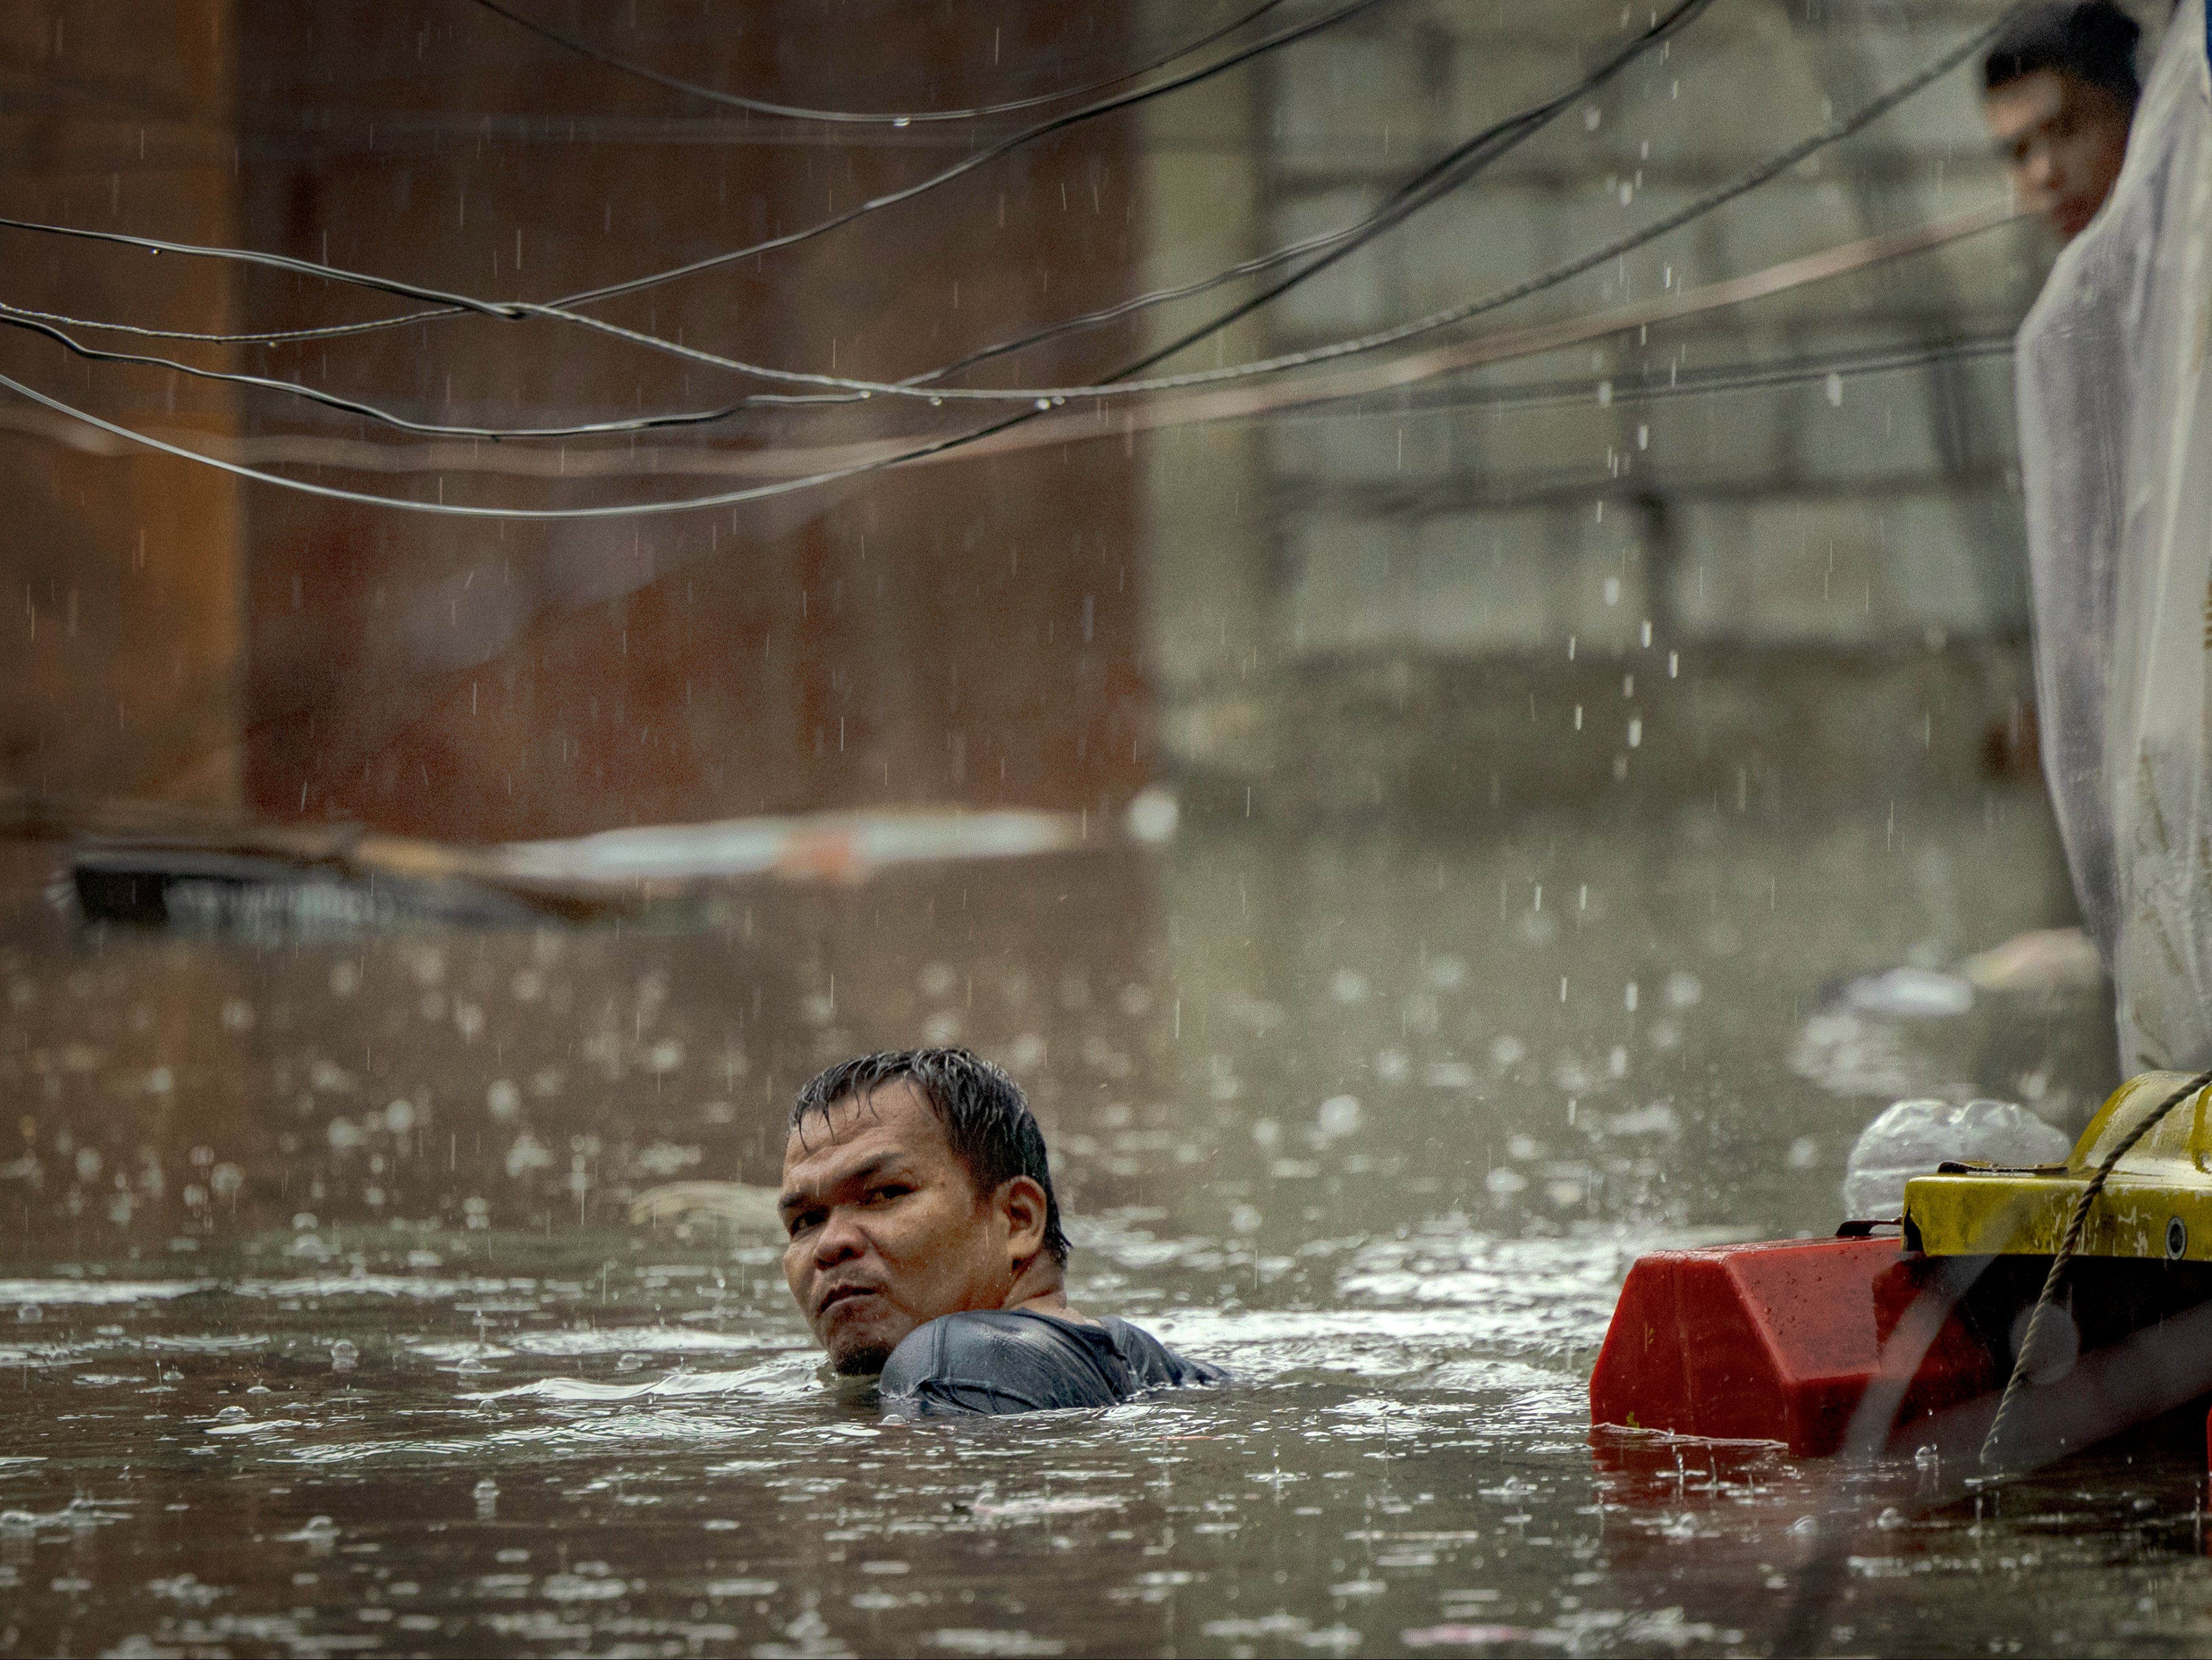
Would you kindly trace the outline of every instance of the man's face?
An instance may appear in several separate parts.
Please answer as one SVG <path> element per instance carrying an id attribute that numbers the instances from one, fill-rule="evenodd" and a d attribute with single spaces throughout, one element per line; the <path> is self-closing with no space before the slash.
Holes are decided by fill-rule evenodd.
<path id="1" fill-rule="evenodd" d="M 2087 226 L 2110 192 L 2124 162 L 2132 112 L 2122 97 L 2069 75 L 2042 70 L 1987 94 L 1984 113 L 1997 149 L 2011 173 L 2023 206 L 2044 215 L 2063 240 L 2069 241 Z"/>
<path id="2" fill-rule="evenodd" d="M 1015 1284 L 1012 1225 L 1004 1207 L 979 1192 L 966 1166 L 952 1152 L 939 1120 L 915 1085 L 896 1079 L 860 1100 L 848 1097 L 808 1119 L 787 1141 L 780 1208 L 790 1236 L 783 1262 L 793 1294 L 836 1371 L 848 1375 L 878 1372 L 900 1341 L 921 1324 L 949 1313 L 1003 1307 Z"/>

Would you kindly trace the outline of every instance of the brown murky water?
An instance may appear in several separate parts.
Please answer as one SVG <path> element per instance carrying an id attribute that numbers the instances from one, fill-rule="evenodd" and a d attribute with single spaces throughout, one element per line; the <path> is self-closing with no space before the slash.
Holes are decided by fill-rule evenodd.
<path id="1" fill-rule="evenodd" d="M 844 1654 L 1729 1652 L 1772 1643 L 1825 1514 L 1848 1555 L 1826 1640 L 1845 1651 L 2200 1651 L 2212 1636 L 2200 1468 L 2081 1460 L 1979 1505 L 1947 1500 L 1911 1466 L 1838 1474 L 1763 1450 L 1590 1437 L 1583 1383 L 1627 1262 L 1654 1244 L 1826 1230 L 1851 1136 L 1893 1092 L 2004 1091 L 2076 1120 L 2107 1079 L 2094 1006 L 1986 998 L 1966 1016 L 1915 1023 L 1839 1014 L 1832 988 L 1860 970 L 1949 960 L 2065 912 L 2046 819 L 2026 792 L 1802 824 L 1727 812 L 1525 820 L 1424 836 L 1198 825 L 1162 854 L 1109 853 L 896 876 L 851 889 L 744 888 L 714 921 L 659 933 L 427 931 L 268 942 L 79 933 L 42 893 L 51 858 L 15 858 L 0 930 L 0 1652 Z M 817 1064 L 864 1046 L 964 1041 L 1007 1062 L 1034 1092 L 1077 1228 L 1076 1296 L 1236 1371 L 1240 1387 L 1012 1423 L 896 1425 L 817 1374 L 767 1235 L 741 1221 L 631 1225 L 635 1194 L 684 1179 L 772 1180 L 789 1092 Z"/>

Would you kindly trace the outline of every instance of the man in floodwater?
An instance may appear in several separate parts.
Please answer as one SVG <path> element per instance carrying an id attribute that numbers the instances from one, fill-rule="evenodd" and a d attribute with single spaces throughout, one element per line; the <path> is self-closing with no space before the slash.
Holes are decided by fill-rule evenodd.
<path id="1" fill-rule="evenodd" d="M 1177 1355 L 1147 1334 L 1115 1318 L 1091 1319 L 1067 1306 L 1064 1274 L 1067 1250 L 1040 1128 L 1011 1077 L 963 1049 L 872 1054 L 829 1068 L 803 1088 L 792 1110 L 778 1209 L 789 1234 L 784 1266 L 793 1296 L 836 1371 L 847 1375 L 881 1374 L 881 1395 L 895 1411 L 988 1414 L 1113 1404 L 1160 1388 L 1225 1382 L 1223 1373 Z"/>
<path id="2" fill-rule="evenodd" d="M 2042 214 L 2063 243 L 2080 234 L 2104 204 L 2120 173 L 2140 91 L 2134 56 L 2141 29 L 2112 0 L 2089 0 L 2089 3 L 2051 3 L 2027 9 L 2002 33 L 1984 60 L 1984 118 L 2024 207 Z"/>

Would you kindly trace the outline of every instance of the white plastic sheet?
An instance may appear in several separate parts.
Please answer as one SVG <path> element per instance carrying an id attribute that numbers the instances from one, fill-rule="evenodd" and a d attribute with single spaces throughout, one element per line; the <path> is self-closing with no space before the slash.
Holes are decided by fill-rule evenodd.
<path id="1" fill-rule="evenodd" d="M 1844 1214 L 1854 1219 L 1887 1219 L 1901 1214 L 1906 1182 L 1933 1172 L 1946 1160 L 1983 1161 L 2008 1168 L 2063 1164 L 2073 1148 L 2068 1138 L 2020 1104 L 1979 1098 L 1960 1104 L 1929 1099 L 1911 1099 L 1894 1103 L 1863 1130 L 1849 1158 L 1843 1189 Z"/>
<path id="2" fill-rule="evenodd" d="M 2212 383 L 2205 360 L 2212 311 L 2212 85 L 2208 85 L 2204 0 L 2184 0 L 2149 78 L 2121 178 L 2100 217 L 2066 250 L 2021 331 L 2017 366 L 2045 765 L 2086 920 L 2112 965 L 2118 990 L 2122 1068 L 2129 1072 L 2212 1063 Z"/>

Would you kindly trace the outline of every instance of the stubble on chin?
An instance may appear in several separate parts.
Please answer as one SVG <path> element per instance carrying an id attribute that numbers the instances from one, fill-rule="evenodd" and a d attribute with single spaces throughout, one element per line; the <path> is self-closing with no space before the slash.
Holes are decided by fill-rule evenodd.
<path id="1" fill-rule="evenodd" d="M 835 1310 L 824 1323 L 829 1330 L 817 1330 L 817 1338 L 822 1344 L 832 1371 L 843 1377 L 870 1377 L 882 1372 L 903 1332 L 886 1331 L 888 1310 L 878 1306 L 859 1314 L 848 1304 L 841 1319 Z M 878 1299 L 863 1298 L 864 1303 Z"/>
<path id="2" fill-rule="evenodd" d="M 830 1357 L 832 1369 L 840 1376 L 849 1377 L 876 1376 L 883 1371 L 891 1354 L 891 1348 L 879 1342 L 869 1341 Z"/>

